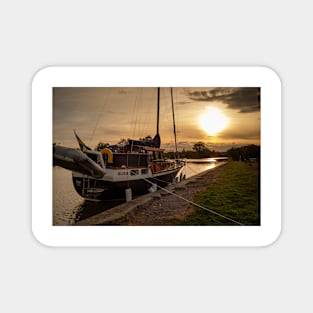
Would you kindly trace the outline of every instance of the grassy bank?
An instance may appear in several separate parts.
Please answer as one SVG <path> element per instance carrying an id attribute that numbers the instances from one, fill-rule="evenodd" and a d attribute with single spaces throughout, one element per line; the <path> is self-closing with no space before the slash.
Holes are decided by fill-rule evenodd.
<path id="1" fill-rule="evenodd" d="M 196 194 L 194 201 L 198 204 L 228 217 L 245 225 L 260 225 L 259 202 L 259 169 L 256 163 L 250 164 L 243 162 L 230 162 L 224 166 L 224 171 L 219 175 L 215 181 L 209 184 L 205 191 Z M 237 225 L 232 222 L 197 207 L 195 213 L 187 218 L 184 222 L 179 222 L 180 225 Z"/>

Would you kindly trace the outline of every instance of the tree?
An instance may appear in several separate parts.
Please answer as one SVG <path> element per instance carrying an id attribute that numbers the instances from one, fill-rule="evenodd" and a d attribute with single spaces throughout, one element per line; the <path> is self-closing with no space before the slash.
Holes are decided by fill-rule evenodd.
<path id="1" fill-rule="evenodd" d="M 206 148 L 206 147 L 204 143 L 200 141 L 198 142 L 195 144 L 194 143 L 193 150 L 197 152 L 201 152 L 207 149 Z"/>
<path id="2" fill-rule="evenodd" d="M 237 148 L 232 148 L 227 151 L 227 155 L 233 159 L 233 160 L 238 161 L 240 160 L 245 161 L 249 160 L 250 158 L 254 158 L 258 160 L 260 160 L 260 146 L 252 145 L 246 145 L 248 146 L 244 146 Z"/>

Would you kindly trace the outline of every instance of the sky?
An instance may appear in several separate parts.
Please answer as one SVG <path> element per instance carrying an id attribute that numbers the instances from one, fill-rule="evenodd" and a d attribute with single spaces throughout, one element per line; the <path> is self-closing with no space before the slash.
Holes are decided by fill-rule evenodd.
<path id="1" fill-rule="evenodd" d="M 147 87 L 140 88 L 114 87 L 53 87 L 53 142 L 67 147 L 78 147 L 73 131 L 74 129 L 82 140 L 89 146 L 93 148 L 100 142 L 115 144 L 123 138 L 137 139 L 149 135 L 153 137 L 156 133 L 157 115 L 157 88 Z M 260 144 L 260 88 L 254 87 L 208 87 L 190 88 L 174 87 L 173 92 L 173 97 L 178 150 L 191 150 L 194 144 L 200 141 L 204 142 L 210 150 L 225 151 L 230 148 L 250 144 Z M 167 150 L 173 150 L 174 145 L 173 122 L 171 96 L 171 89 L 165 87 L 160 89 L 160 125 L 161 147 Z"/>

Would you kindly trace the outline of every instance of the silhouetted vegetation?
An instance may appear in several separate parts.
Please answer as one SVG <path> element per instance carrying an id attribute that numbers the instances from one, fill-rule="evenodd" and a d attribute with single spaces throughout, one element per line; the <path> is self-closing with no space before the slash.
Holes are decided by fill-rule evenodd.
<path id="1" fill-rule="evenodd" d="M 259 162 L 260 158 L 260 146 L 252 145 L 247 145 L 249 146 L 245 146 L 237 148 L 232 148 L 227 151 L 227 156 L 231 158 L 232 160 L 237 161 L 250 161 L 254 159 Z"/>
<path id="2" fill-rule="evenodd" d="M 203 142 L 200 141 L 195 144 L 194 145 L 192 150 L 187 150 L 183 149 L 183 150 L 178 152 L 178 157 L 180 158 L 197 159 L 202 158 L 223 157 L 227 156 L 227 152 L 218 152 L 214 150 L 210 150 Z M 166 152 L 165 155 L 168 159 L 169 158 L 175 159 L 175 152 L 173 151 L 169 151 L 171 152 Z"/>
<path id="3" fill-rule="evenodd" d="M 236 148 L 232 148 L 226 151 L 222 152 L 217 151 L 209 149 L 204 142 L 200 141 L 195 143 L 192 150 L 186 150 L 178 151 L 178 156 L 176 156 L 174 151 L 169 151 L 164 153 L 164 157 L 172 159 L 179 158 L 196 159 L 205 158 L 224 157 L 228 157 L 235 161 L 255 161 L 259 163 L 260 159 L 260 146 L 254 145 L 248 145 Z M 99 142 L 95 150 L 99 151 L 111 145 L 108 143 Z M 153 138 L 149 135 L 138 139 L 140 140 L 149 141 Z M 129 139 L 121 138 L 118 144 L 126 144 Z"/>
<path id="4" fill-rule="evenodd" d="M 259 162 L 260 158 L 260 146 L 254 145 L 250 145 L 244 146 L 237 148 L 232 148 L 224 152 L 219 152 L 214 150 L 210 150 L 203 142 L 198 142 L 193 146 L 193 150 L 187 150 L 183 149 L 182 151 L 178 152 L 178 157 L 181 158 L 195 159 L 204 158 L 227 157 L 235 161 L 254 161 Z M 165 157 L 173 159 L 175 158 L 175 151 L 170 151 L 165 153 Z"/>

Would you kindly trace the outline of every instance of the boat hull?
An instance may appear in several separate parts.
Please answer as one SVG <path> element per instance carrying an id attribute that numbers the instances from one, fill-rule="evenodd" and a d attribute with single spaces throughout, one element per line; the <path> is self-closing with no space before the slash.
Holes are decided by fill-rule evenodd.
<path id="1" fill-rule="evenodd" d="M 145 178 L 140 178 L 131 180 L 115 181 L 111 181 L 104 179 L 96 179 L 92 177 L 73 172 L 73 176 L 72 178 L 74 187 L 77 193 L 81 196 L 86 199 L 93 200 L 118 200 L 126 198 L 126 190 L 131 188 L 132 197 L 143 195 L 149 193 L 153 184 L 155 184 L 160 187 L 165 187 L 170 184 L 180 179 L 180 172 L 182 168 L 177 168 L 177 169 L 160 174 L 151 177 Z"/>

